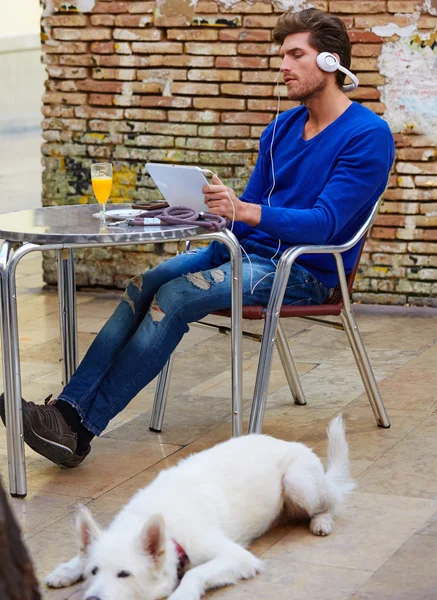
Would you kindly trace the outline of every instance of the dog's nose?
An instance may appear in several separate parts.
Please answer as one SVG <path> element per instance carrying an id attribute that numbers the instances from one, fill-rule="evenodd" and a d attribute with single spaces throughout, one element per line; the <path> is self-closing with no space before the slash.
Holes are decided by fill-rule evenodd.
<path id="1" fill-rule="evenodd" d="M 97 596 L 93 596 L 92 597 L 88 597 L 84 600 L 100 600 Z"/>

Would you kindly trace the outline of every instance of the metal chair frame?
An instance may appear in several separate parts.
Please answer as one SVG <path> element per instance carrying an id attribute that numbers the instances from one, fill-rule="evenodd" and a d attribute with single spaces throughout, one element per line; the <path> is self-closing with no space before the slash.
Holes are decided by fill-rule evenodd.
<path id="1" fill-rule="evenodd" d="M 243 336 L 261 342 L 261 347 L 248 431 L 248 433 L 261 433 L 265 409 L 274 347 L 276 345 L 286 376 L 294 402 L 299 405 L 306 405 L 305 396 L 284 331 L 280 323 L 280 316 L 300 318 L 325 326 L 342 330 L 346 333 L 372 409 L 378 426 L 388 428 L 390 424 L 367 353 L 351 308 L 350 295 L 361 252 L 358 257 L 353 271 L 347 278 L 345 273 L 342 254 L 361 242 L 361 248 L 376 216 L 379 206 L 378 201 L 359 231 L 347 243 L 340 245 L 304 245 L 288 248 L 279 260 L 267 308 L 259 307 L 259 316 L 252 316 L 248 318 L 265 320 L 263 333 L 259 334 L 243 331 Z M 335 257 L 339 280 L 339 302 L 335 304 L 323 304 L 327 309 L 326 313 L 340 317 L 340 321 L 321 319 L 310 314 L 317 314 L 321 306 L 295 307 L 288 307 L 282 304 L 290 271 L 295 260 L 302 254 L 331 254 Z M 161 432 L 169 386 L 173 358 L 173 354 L 159 375 L 149 428 L 153 431 Z M 230 327 L 203 322 L 194 323 L 197 326 L 216 329 L 220 333 L 229 335 L 233 331 Z M 253 315 L 253 307 L 247 307 L 247 313 Z M 227 311 L 219 311 L 215 314 L 228 315 Z M 243 306 L 243 318 L 247 318 L 245 311 Z"/>

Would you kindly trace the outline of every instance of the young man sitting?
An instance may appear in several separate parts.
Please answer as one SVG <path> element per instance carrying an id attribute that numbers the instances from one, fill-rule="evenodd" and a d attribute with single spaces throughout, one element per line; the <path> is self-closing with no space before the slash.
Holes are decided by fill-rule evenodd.
<path id="1" fill-rule="evenodd" d="M 256 166 L 241 199 L 217 178 L 203 190 L 210 212 L 235 220 L 234 230 L 245 252 L 243 263 L 243 305 L 267 305 L 275 270 L 275 262 L 286 248 L 299 244 L 343 244 L 358 230 L 385 188 L 394 157 L 394 142 L 387 124 L 372 112 L 349 99 L 342 90 L 345 75 L 339 71 L 325 72 L 315 61 L 320 52 L 332 52 L 344 68 L 350 68 L 351 46 L 344 23 L 338 18 L 313 8 L 297 13 L 287 12 L 279 18 L 273 37 L 280 44 L 281 72 L 290 99 L 300 101 L 302 106 L 281 113 L 262 133 Z M 59 465 L 74 467 L 80 464 L 91 451 L 90 442 L 161 370 L 192 323 L 216 310 L 229 308 L 231 303 L 229 250 L 215 241 L 209 247 L 175 257 L 134 279 L 114 313 L 97 336 L 77 370 L 58 398 L 44 407 L 23 400 L 24 440 L 37 452 Z M 303 305 L 324 303 L 331 287 L 338 284 L 334 259 L 326 255 L 300 256 L 292 268 L 284 300 L 286 304 Z M 348 273 L 355 263 L 358 247 L 344 254 L 345 269 Z M 4 422 L 4 396 L 0 400 L 0 413 Z"/>

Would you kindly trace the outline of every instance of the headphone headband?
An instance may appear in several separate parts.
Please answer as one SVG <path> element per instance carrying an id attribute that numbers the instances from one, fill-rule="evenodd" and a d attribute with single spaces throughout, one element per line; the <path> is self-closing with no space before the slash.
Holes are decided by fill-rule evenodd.
<path id="1" fill-rule="evenodd" d="M 345 74 L 352 80 L 352 84 L 346 84 L 342 86 L 342 92 L 348 92 L 352 91 L 358 87 L 359 81 L 357 77 L 347 69 L 341 65 L 336 57 L 331 53 L 327 52 L 323 52 L 318 54 L 316 61 L 320 69 L 326 72 L 334 72 L 338 70 Z"/>

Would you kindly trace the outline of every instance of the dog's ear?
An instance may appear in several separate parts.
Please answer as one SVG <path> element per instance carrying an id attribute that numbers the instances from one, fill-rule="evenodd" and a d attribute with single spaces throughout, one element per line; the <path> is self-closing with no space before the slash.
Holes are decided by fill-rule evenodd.
<path id="1" fill-rule="evenodd" d="M 159 569 L 163 564 L 165 556 L 166 540 L 164 518 L 159 514 L 151 517 L 144 527 L 141 534 L 141 542 L 145 553 L 151 557 L 156 568 Z"/>
<path id="2" fill-rule="evenodd" d="M 76 514 L 76 528 L 79 541 L 81 554 L 86 553 L 88 546 L 99 537 L 101 533 L 101 529 L 92 516 L 89 510 L 84 506 L 80 506 Z"/>

